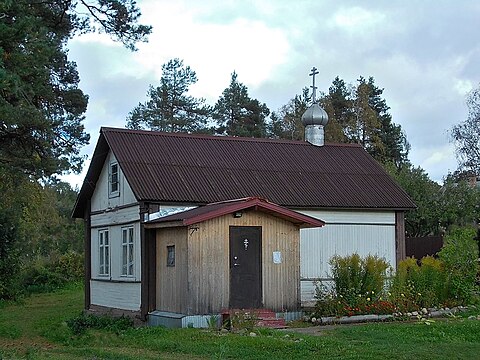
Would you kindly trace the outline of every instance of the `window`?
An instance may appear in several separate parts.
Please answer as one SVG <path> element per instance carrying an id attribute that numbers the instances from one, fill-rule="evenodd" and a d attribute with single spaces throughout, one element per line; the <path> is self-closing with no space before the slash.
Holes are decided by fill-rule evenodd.
<path id="1" fill-rule="evenodd" d="M 100 230 L 99 233 L 99 275 L 106 276 L 110 275 L 110 267 L 109 238 L 109 234 L 108 230 Z"/>
<path id="2" fill-rule="evenodd" d="M 129 227 L 122 228 L 122 276 L 134 276 L 134 230 L 133 226 Z"/>
<path id="3" fill-rule="evenodd" d="M 118 164 L 116 163 L 112 163 L 111 165 L 110 163 L 109 180 L 109 194 L 112 196 L 118 196 L 119 194 L 119 171 Z"/>
<path id="4" fill-rule="evenodd" d="M 167 246 L 167 267 L 174 267 L 175 265 L 175 246 L 173 245 L 169 246 Z"/>

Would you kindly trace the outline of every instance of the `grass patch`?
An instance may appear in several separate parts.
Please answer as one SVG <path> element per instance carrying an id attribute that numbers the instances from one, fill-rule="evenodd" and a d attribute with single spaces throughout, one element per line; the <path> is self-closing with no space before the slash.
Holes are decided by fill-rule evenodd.
<path id="1" fill-rule="evenodd" d="M 29 359 L 176 359 L 220 359 L 229 358 L 258 359 L 303 359 L 329 357 L 347 359 L 375 359 L 436 358 L 440 359 L 463 358 L 476 358 L 480 350 L 480 321 L 461 318 L 437 320 L 429 325 L 422 323 L 391 323 L 333 327 L 323 331 L 323 336 L 313 336 L 256 328 L 257 337 L 251 337 L 246 334 L 223 333 L 215 331 L 192 329 L 130 328 L 117 332 L 106 329 L 89 328 L 81 335 L 74 335 L 66 322 L 77 317 L 82 308 L 83 290 L 76 288 L 70 288 L 53 293 L 35 295 L 18 304 L 5 304 L 0 311 L 0 358 Z"/>

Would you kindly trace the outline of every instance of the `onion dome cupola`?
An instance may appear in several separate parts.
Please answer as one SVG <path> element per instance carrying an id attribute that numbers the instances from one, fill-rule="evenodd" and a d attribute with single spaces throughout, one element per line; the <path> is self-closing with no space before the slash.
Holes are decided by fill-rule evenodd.
<path id="1" fill-rule="evenodd" d="M 305 112 L 302 116 L 302 122 L 305 127 L 305 141 L 317 146 L 324 146 L 324 127 L 328 122 L 328 115 L 324 109 L 316 102 L 316 96 L 315 75 L 319 73 L 316 68 L 313 66 L 312 71 L 309 75 L 313 77 L 312 96 L 312 104 Z"/>

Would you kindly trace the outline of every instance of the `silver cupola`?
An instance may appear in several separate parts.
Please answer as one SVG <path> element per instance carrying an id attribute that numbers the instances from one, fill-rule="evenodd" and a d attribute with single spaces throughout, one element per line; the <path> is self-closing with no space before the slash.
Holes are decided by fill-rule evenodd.
<path id="1" fill-rule="evenodd" d="M 328 122 L 328 116 L 324 109 L 316 102 L 316 96 L 315 75 L 319 73 L 314 66 L 310 75 L 313 79 L 312 105 L 308 108 L 302 116 L 302 122 L 305 127 L 305 141 L 317 146 L 324 146 L 324 127 Z"/>

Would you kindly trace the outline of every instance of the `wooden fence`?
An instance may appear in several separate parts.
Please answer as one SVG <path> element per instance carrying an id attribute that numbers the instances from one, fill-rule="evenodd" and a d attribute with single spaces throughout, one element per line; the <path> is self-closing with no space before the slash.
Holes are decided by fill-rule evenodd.
<path id="1" fill-rule="evenodd" d="M 428 255 L 432 256 L 436 256 L 438 252 L 439 252 L 443 245 L 443 236 L 429 236 L 425 237 L 406 237 L 406 257 L 413 257 L 417 259 L 421 259 L 423 257 Z"/>

